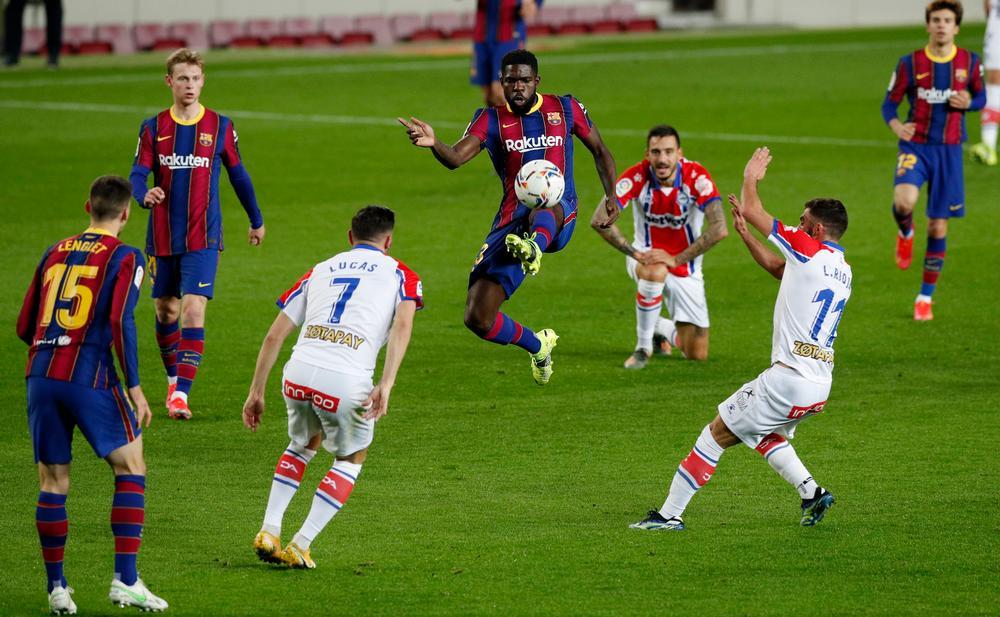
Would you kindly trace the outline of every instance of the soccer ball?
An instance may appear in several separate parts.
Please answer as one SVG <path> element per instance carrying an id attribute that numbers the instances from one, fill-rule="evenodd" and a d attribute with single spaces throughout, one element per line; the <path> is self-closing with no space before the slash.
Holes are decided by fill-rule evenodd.
<path id="1" fill-rule="evenodd" d="M 555 164 L 543 159 L 531 161 L 523 165 L 516 176 L 514 183 L 515 194 L 519 202 L 529 208 L 546 208 L 553 207 L 561 201 L 565 187 L 564 176 Z"/>

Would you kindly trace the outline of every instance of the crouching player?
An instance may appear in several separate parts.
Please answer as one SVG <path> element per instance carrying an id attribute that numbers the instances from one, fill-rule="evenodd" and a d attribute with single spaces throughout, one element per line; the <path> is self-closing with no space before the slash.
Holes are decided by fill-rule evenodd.
<path id="1" fill-rule="evenodd" d="M 764 210 L 757 193 L 757 182 L 764 177 L 771 157 L 767 148 L 757 149 L 745 168 L 741 203 L 731 195 L 735 227 L 758 264 L 781 281 L 775 308 L 771 366 L 719 405 L 718 414 L 702 431 L 689 455 L 682 461 L 673 478 L 666 501 L 660 510 L 651 510 L 645 519 L 630 527 L 653 530 L 684 530 L 682 514 L 695 493 L 710 480 L 725 449 L 742 442 L 758 451 L 778 474 L 797 489 L 802 499 L 802 526 L 811 526 L 821 521 L 835 497 L 816 483 L 787 440 L 791 438 L 799 422 L 823 411 L 831 387 L 834 356 L 833 345 L 851 288 L 852 274 L 838 241 L 847 227 L 847 213 L 842 203 L 834 199 L 812 199 L 805 204 L 798 229 L 784 225 Z M 780 249 L 784 259 L 774 254 L 748 232 L 747 221 Z"/>
<path id="2" fill-rule="evenodd" d="M 108 594 L 113 603 L 153 611 L 164 611 L 169 604 L 149 591 L 138 576 L 136 563 L 144 520 L 145 467 L 140 424 L 148 425 L 152 415 L 139 383 L 136 331 L 133 313 L 143 277 L 144 260 L 141 252 L 116 238 L 129 219 L 130 183 L 122 177 L 102 176 L 92 184 L 87 207 L 92 223 L 86 231 L 56 243 L 46 250 L 32 280 L 17 321 L 17 335 L 30 346 L 26 371 L 28 420 L 41 485 L 35 517 L 48 579 L 49 607 L 53 614 L 76 614 L 76 606 L 62 568 L 68 529 L 67 500 L 74 427 L 78 426 L 95 453 L 106 460 L 114 472 L 115 488 L 111 512 L 111 526 L 115 539 L 114 577 Z M 112 346 L 128 392 L 127 397 L 114 368 Z"/>
<path id="3" fill-rule="evenodd" d="M 353 489 L 371 444 L 376 420 L 386 414 L 389 397 L 410 338 L 415 311 L 422 307 L 422 288 L 417 275 L 387 253 L 392 243 L 394 212 L 381 206 L 366 206 L 353 217 L 349 239 L 353 247 L 315 266 L 278 300 L 280 310 L 261 346 L 249 395 L 243 409 L 243 424 L 255 431 L 263 414 L 266 382 L 286 337 L 301 325 L 299 337 L 283 373 L 283 392 L 288 414 L 288 430 L 291 441 L 277 463 L 262 528 L 254 540 L 254 551 L 264 561 L 284 564 L 294 568 L 315 568 L 309 545 L 347 501 Z M 283 516 L 300 483 L 307 466 L 321 443 L 336 459 L 316 490 L 307 519 L 288 545 L 282 549 L 280 539 Z M 388 347 L 379 384 L 372 384 L 377 355 L 388 339 Z"/>

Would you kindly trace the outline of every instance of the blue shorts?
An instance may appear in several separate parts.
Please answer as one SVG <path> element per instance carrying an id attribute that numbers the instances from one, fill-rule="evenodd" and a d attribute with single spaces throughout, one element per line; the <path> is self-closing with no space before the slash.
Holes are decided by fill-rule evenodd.
<path id="1" fill-rule="evenodd" d="M 499 80 L 500 66 L 503 56 L 512 51 L 523 47 L 523 41 L 517 40 L 502 42 L 478 42 L 474 43 L 470 80 L 471 85 L 485 86 Z"/>
<path id="2" fill-rule="evenodd" d="M 204 296 L 210 299 L 213 297 L 217 269 L 220 257 L 220 251 L 216 249 L 204 249 L 181 254 L 149 258 L 149 269 L 152 282 L 152 298 L 173 297 L 180 297 L 187 294 L 194 294 Z"/>
<path id="3" fill-rule="evenodd" d="M 928 218 L 952 218 L 964 217 L 965 212 L 964 201 L 963 154 L 961 145 L 920 144 L 900 141 L 896 168 L 894 185 L 911 184 L 921 187 L 925 182 L 929 185 L 926 211 Z"/>
<path id="4" fill-rule="evenodd" d="M 72 459 L 72 442 L 74 427 L 78 426 L 98 457 L 104 458 L 117 449 L 135 440 L 141 433 L 135 414 L 120 384 L 108 389 L 96 389 L 64 381 L 30 376 L 27 380 L 28 422 L 33 442 L 35 463 L 68 464 Z"/>
<path id="5" fill-rule="evenodd" d="M 522 216 L 503 227 L 492 230 L 486 238 L 475 261 L 469 279 L 469 288 L 480 279 L 493 280 L 502 286 L 507 298 L 511 297 L 526 277 L 520 262 L 510 254 L 505 245 L 505 236 L 512 233 L 520 236 L 529 231 L 528 216 Z M 568 243 L 573 233 L 576 221 L 576 209 L 563 200 L 564 216 L 563 227 L 544 251 L 546 253 L 553 253 L 562 250 Z"/>

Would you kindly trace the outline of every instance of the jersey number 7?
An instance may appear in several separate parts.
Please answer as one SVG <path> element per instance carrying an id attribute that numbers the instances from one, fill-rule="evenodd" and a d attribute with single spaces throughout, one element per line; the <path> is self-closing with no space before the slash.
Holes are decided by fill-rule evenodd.
<path id="1" fill-rule="evenodd" d="M 339 324 L 347 303 L 352 297 L 360 282 L 360 278 L 356 277 L 339 277 L 330 280 L 330 287 L 339 287 L 337 300 L 334 302 L 328 322 L 332 324 Z"/>

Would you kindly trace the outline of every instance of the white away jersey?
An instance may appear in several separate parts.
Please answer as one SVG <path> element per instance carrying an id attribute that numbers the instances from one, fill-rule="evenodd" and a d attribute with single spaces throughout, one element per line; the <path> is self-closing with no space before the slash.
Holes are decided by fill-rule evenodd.
<path id="1" fill-rule="evenodd" d="M 813 381 L 825 383 L 831 382 L 834 363 L 833 345 L 837 335 L 837 328 L 851 293 L 852 270 L 845 260 L 843 248 L 832 242 L 819 242 L 798 228 L 786 226 L 776 219 L 768 239 L 780 249 L 786 259 L 786 263 L 774 311 L 773 323 L 772 362 L 781 362 L 797 371 L 804 377 Z"/>
<path id="2" fill-rule="evenodd" d="M 378 353 L 386 342 L 397 304 L 405 300 L 415 301 L 418 309 L 423 308 L 422 285 L 416 274 L 402 263 L 371 245 L 357 244 L 351 249 L 316 265 L 277 300 L 278 306 L 301 330 L 292 354 L 292 359 L 342 373 L 372 378 Z"/>

